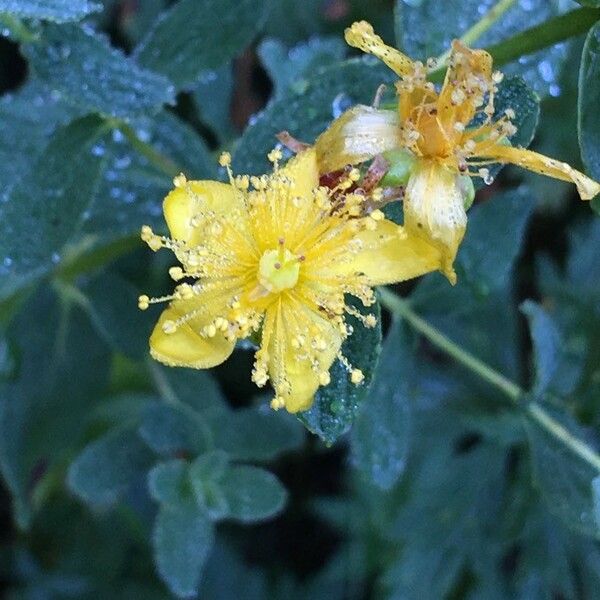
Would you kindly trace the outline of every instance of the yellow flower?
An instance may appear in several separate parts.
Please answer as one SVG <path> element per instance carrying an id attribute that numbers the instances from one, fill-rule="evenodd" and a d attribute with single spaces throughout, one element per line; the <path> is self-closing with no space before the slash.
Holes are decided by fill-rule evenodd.
<path id="1" fill-rule="evenodd" d="M 251 378 L 259 387 L 271 380 L 276 396 L 270 405 L 293 412 L 308 409 L 319 386 L 329 383 L 329 369 L 337 357 L 346 368 L 353 383 L 360 385 L 364 377 L 341 353 L 342 341 L 352 333 L 345 315 L 355 315 L 366 328 L 377 324 L 374 315 L 363 315 L 344 302 L 346 293 L 357 297 L 367 307 L 376 301 L 371 286 L 405 280 L 438 268 L 439 252 L 421 241 L 407 239 L 401 227 L 385 219 L 381 210 L 368 210 L 366 196 L 349 192 L 358 175 L 355 169 L 333 189 L 320 186 L 315 150 L 309 148 L 292 159 L 285 167 L 279 168 L 280 151 L 275 150 L 268 156 L 274 164 L 274 173 L 260 177 L 232 176 L 229 155 L 223 155 L 220 163 L 228 169 L 230 183 L 186 180 L 182 174 L 175 179 L 175 188 L 164 200 L 164 215 L 172 237 L 160 237 L 144 226 L 141 236 L 154 251 L 165 246 L 173 251 L 181 265 L 172 267 L 168 273 L 179 283 L 171 296 L 160 298 L 139 297 L 141 310 L 156 302 L 170 302 L 150 337 L 151 356 L 168 365 L 205 369 L 220 364 L 232 353 L 236 340 L 255 334 L 261 337 Z"/>
<path id="2" fill-rule="evenodd" d="M 428 70 L 422 63 L 413 61 L 399 51 L 386 45 L 369 24 L 363 21 L 354 23 L 346 32 L 347 43 L 379 58 L 401 78 L 396 84 L 399 110 L 393 111 L 358 105 L 340 116 L 315 142 L 321 172 L 335 171 L 348 164 L 357 164 L 384 152 L 401 149 L 405 152 L 403 160 L 409 168 L 404 200 L 405 226 L 407 233 L 426 239 L 440 250 L 442 258 L 441 268 L 453 284 L 456 278 L 452 264 L 465 232 L 467 220 L 465 206 L 472 199 L 473 189 L 470 177 L 480 176 L 489 184 L 491 179 L 486 165 L 494 163 L 512 163 L 541 174 L 575 183 L 582 199 L 589 200 L 600 192 L 599 184 L 567 164 L 528 150 L 511 146 L 508 138 L 517 131 L 511 121 L 515 115 L 509 108 L 503 115 L 495 115 L 494 96 L 503 74 L 492 71 L 492 57 L 484 50 L 471 50 L 459 41 L 453 42 L 445 80 L 439 92 L 427 78 Z M 476 117 L 479 125 L 471 125 Z"/>

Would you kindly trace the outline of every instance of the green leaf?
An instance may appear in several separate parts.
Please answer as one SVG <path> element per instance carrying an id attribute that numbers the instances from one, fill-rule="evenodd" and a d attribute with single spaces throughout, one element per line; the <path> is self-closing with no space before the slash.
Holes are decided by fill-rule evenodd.
<path id="1" fill-rule="evenodd" d="M 396 322 L 389 332 L 382 349 L 380 363 L 375 373 L 369 396 L 369 402 L 363 404 L 355 422 L 351 435 L 352 462 L 369 480 L 382 489 L 390 489 L 398 480 L 404 471 L 409 447 L 410 429 L 410 405 L 411 383 L 414 366 L 410 340 L 402 326 Z"/>
<path id="2" fill-rule="evenodd" d="M 180 88 L 187 88 L 196 82 L 201 72 L 219 67 L 229 60 L 237 56 L 252 40 L 262 27 L 271 3 L 264 0 L 240 0 L 236 2 L 219 0 L 180 0 L 157 20 L 135 52 L 135 56 L 141 64 L 155 71 L 166 75 Z"/>
<path id="3" fill-rule="evenodd" d="M 266 158 L 267 153 L 277 144 L 275 135 L 285 129 L 299 140 L 310 143 L 329 125 L 332 120 L 352 105 L 358 103 L 370 104 L 380 83 L 392 83 L 395 79 L 394 74 L 380 62 L 367 57 L 362 57 L 324 68 L 320 73 L 307 80 L 303 90 L 291 90 L 275 101 L 269 104 L 267 108 L 256 116 L 241 138 L 235 153 L 234 162 L 235 169 L 240 173 L 261 173 L 269 171 L 271 167 Z"/>
<path id="4" fill-rule="evenodd" d="M 260 461 L 270 461 L 282 454 L 297 449 L 301 446 L 304 439 L 302 428 L 292 416 L 282 411 L 276 412 L 266 407 L 260 407 L 231 411 L 213 411 L 207 414 L 215 440 L 215 445 L 224 450 L 235 460 Z"/>
<path id="5" fill-rule="evenodd" d="M 396 24 L 399 47 L 414 59 L 424 59 L 431 56 L 436 56 L 449 49 L 452 40 L 460 37 L 488 11 L 496 4 L 498 0 L 464 0 L 459 3 L 445 2 L 441 3 L 434 0 L 423 0 L 418 2 L 404 3 L 398 6 Z M 480 49 L 502 41 L 563 12 L 558 1 L 532 0 L 526 4 L 515 3 L 473 44 Z M 564 45 L 549 48 L 533 54 L 519 53 L 519 60 L 503 68 L 507 75 L 521 75 L 538 93 L 546 95 L 557 80 L 560 67 L 568 54 Z M 548 67 L 543 71 L 537 67 L 543 61 Z"/>
<path id="6" fill-rule="evenodd" d="M 578 126 L 579 142 L 583 161 L 591 176 L 598 180 L 600 176 L 600 115 L 598 109 L 600 102 L 600 21 L 588 33 L 583 51 L 579 76 L 578 117 Z M 597 209 L 599 204 L 596 202 L 593 206 Z"/>
<path id="7" fill-rule="evenodd" d="M 364 380 L 360 385 L 354 385 L 350 380 L 350 375 L 340 361 L 336 360 L 330 370 L 331 384 L 318 388 L 312 408 L 304 412 L 298 413 L 298 418 L 310 431 L 318 435 L 329 446 L 350 429 L 361 404 L 368 394 L 381 349 L 381 317 L 379 303 L 366 309 L 357 300 L 349 300 L 350 304 L 365 314 L 374 314 L 377 319 L 377 326 L 370 329 L 365 327 L 355 317 L 347 316 L 347 323 L 354 328 L 353 334 L 345 340 L 341 350 L 343 354 L 354 368 L 358 368 L 363 372 Z"/>
<path id="8" fill-rule="evenodd" d="M 283 509 L 287 498 L 286 490 L 274 475 L 267 471 L 256 467 L 238 465 L 226 470 L 219 483 L 228 508 L 227 517 L 247 523 L 263 520 L 273 517 Z"/>
<path id="9" fill-rule="evenodd" d="M 600 0 L 574 0 L 583 6 L 596 7 L 600 7 Z"/>
<path id="10" fill-rule="evenodd" d="M 559 356 L 559 350 L 561 342 L 561 336 L 555 324 L 549 314 L 540 306 L 532 301 L 526 301 L 520 306 L 521 310 L 527 317 L 532 337 L 536 371 L 536 379 L 533 392 L 537 397 L 547 390 L 558 368 Z"/>
<path id="11" fill-rule="evenodd" d="M 0 300 L 49 271 L 60 261 L 66 245 L 76 236 L 81 226 L 84 213 L 94 200 L 101 172 L 102 159 L 94 153 L 94 145 L 105 130 L 104 123 L 98 117 L 91 116 L 76 121 L 56 133 L 42 156 L 38 159 L 30 176 L 11 189 L 5 202 L 0 203 L 0 256 L 4 257 L 0 267 Z"/>
<path id="12" fill-rule="evenodd" d="M 600 474 L 592 481 L 592 491 L 594 503 L 594 511 L 597 525 L 600 530 Z"/>
<path id="13" fill-rule="evenodd" d="M 567 526 L 582 534 L 600 539 L 600 524 L 596 519 L 592 483 L 598 476 L 600 471 L 564 443 L 562 432 L 595 448 L 590 435 L 567 414 L 557 409 L 553 410 L 546 402 L 544 409 L 557 424 L 549 427 L 542 427 L 537 420 L 528 420 L 528 428 L 534 472 L 536 480 L 547 503 L 548 509 L 563 520 Z M 552 435 L 549 431 L 559 431 L 560 435 Z"/>
<path id="14" fill-rule="evenodd" d="M 102 4 L 99 2 L 94 2 L 87 0 L 0 0 L 0 13 L 8 13 L 18 17 L 39 19 L 52 21 L 58 23 L 62 23 L 70 21 L 78 21 L 89 14 L 102 10 Z"/>
<path id="15" fill-rule="evenodd" d="M 64 298 L 58 298 L 52 290 L 41 288 L 24 303 L 6 331 L 7 338 L 12 342 L 17 360 L 16 368 L 10 379 L 0 382 L 0 471 L 13 497 L 15 519 L 22 528 L 28 528 L 32 514 L 44 504 L 48 490 L 47 483 L 57 477 L 61 478 L 65 462 L 70 459 L 80 443 L 90 416 L 101 397 L 107 383 L 110 357 L 107 347 L 96 335 L 85 312 Z"/>
<path id="16" fill-rule="evenodd" d="M 169 456 L 178 455 L 182 453 L 189 454 L 193 456 L 205 450 L 208 444 L 210 433 L 202 417 L 192 409 L 183 404 L 179 405 L 170 405 L 162 403 L 148 406 L 145 410 L 139 430 L 140 435 L 150 448 L 159 454 Z"/>
<path id="17" fill-rule="evenodd" d="M 234 85 L 233 70 L 231 63 L 227 63 L 217 69 L 203 73 L 199 77 L 197 85 L 193 93 L 193 97 L 202 122 L 210 128 L 222 144 L 237 135 L 231 119 L 231 106 Z"/>
<path id="18" fill-rule="evenodd" d="M 81 291 L 85 294 L 89 302 L 90 317 L 102 336 L 112 348 L 134 359 L 140 359 L 148 355 L 148 341 L 153 325 L 146 316 L 137 306 L 138 290 L 128 281 L 116 273 L 107 271 L 89 280 L 81 287 Z"/>
<path id="19" fill-rule="evenodd" d="M 228 457 L 225 452 L 217 450 L 200 455 L 192 464 L 189 471 L 189 477 L 197 503 L 206 511 L 213 521 L 228 516 L 229 508 L 227 500 L 221 486 L 221 482 L 228 466 Z"/>
<path id="20" fill-rule="evenodd" d="M 116 504 L 132 483 L 152 462 L 152 455 L 131 427 L 125 427 L 110 432 L 87 446 L 71 465 L 68 476 L 68 483 L 71 490 L 85 502 L 95 506 L 110 506 Z"/>
<path id="21" fill-rule="evenodd" d="M 48 25 L 43 29 L 41 41 L 23 47 L 23 51 L 38 78 L 72 105 L 114 117 L 127 118 L 149 113 L 155 113 L 166 103 L 174 104 L 174 88 L 165 77 L 140 67 L 122 52 L 112 47 L 106 37 L 93 31 L 89 26 L 66 25 L 62 26 Z"/>
<path id="22" fill-rule="evenodd" d="M 461 284 L 467 284 L 480 296 L 489 295 L 492 291 L 504 287 L 508 282 L 515 262 L 521 250 L 527 224 L 535 204 L 526 188 L 496 194 L 491 198 L 477 205 L 469 212 L 467 231 L 457 257 L 456 269 Z"/>
<path id="23" fill-rule="evenodd" d="M 281 41 L 271 38 L 265 40 L 258 46 L 258 54 L 274 85 L 274 98 L 281 98 L 288 90 L 302 92 L 307 84 L 307 80 L 322 68 L 341 61 L 345 56 L 347 47 L 341 38 L 313 38 L 306 43 L 300 44 L 289 50 Z"/>
<path id="24" fill-rule="evenodd" d="M 153 542 L 155 560 L 160 576 L 173 594 L 180 598 L 188 598 L 196 594 L 199 585 L 203 567 L 213 543 L 214 535 L 213 525 L 206 514 L 191 500 L 174 505 L 166 504 L 161 505 L 154 527 Z"/>
<path id="25" fill-rule="evenodd" d="M 157 464 L 148 472 L 148 487 L 150 494 L 154 500 L 162 504 L 177 505 L 186 494 L 187 475 L 189 466 L 185 460 L 176 459 L 170 461 Z"/>

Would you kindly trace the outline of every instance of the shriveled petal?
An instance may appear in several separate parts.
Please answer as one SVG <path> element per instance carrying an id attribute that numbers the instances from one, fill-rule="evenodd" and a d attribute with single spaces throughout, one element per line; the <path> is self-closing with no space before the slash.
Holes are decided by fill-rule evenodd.
<path id="1" fill-rule="evenodd" d="M 456 275 L 452 266 L 459 246 L 465 233 L 467 218 L 464 206 L 464 192 L 460 185 L 457 174 L 434 160 L 422 162 L 413 172 L 407 186 L 404 203 L 405 228 L 410 237 L 414 236 L 423 239 L 438 249 L 441 254 L 441 270 L 452 283 L 456 283 Z"/>
<path id="2" fill-rule="evenodd" d="M 459 123 L 465 126 L 469 124 L 477 112 L 478 98 L 482 101 L 493 85 L 492 77 L 492 56 L 484 50 L 472 50 L 458 40 L 453 40 L 449 66 L 440 94 L 438 102 L 438 117 L 451 134 L 455 123 Z"/>
<path id="3" fill-rule="evenodd" d="M 357 105 L 344 113 L 332 123 L 330 127 L 318 137 L 315 144 L 320 172 L 325 173 L 336 171 L 349 164 L 356 164 L 369 159 L 388 150 L 400 147 L 400 138 L 399 119 L 397 111 L 381 110 L 363 105 Z"/>
<path id="4" fill-rule="evenodd" d="M 497 144 L 485 149 L 485 157 L 499 162 L 514 164 L 537 173 L 565 181 L 574 183 L 582 200 L 590 200 L 600 193 L 600 184 L 579 171 L 573 168 L 568 164 L 529 150 Z"/>
<path id="5" fill-rule="evenodd" d="M 328 372 L 335 359 L 342 344 L 342 337 L 336 326 L 305 306 L 287 297 L 269 309 L 265 322 L 266 327 L 269 320 L 272 324 L 272 333 L 268 342 L 269 364 L 269 375 L 278 397 L 285 400 L 285 409 L 292 413 L 307 410 L 312 405 L 315 394 L 320 385 L 319 372 Z M 327 343 L 325 349 L 318 353 L 318 368 L 306 357 L 306 353 L 293 347 L 292 340 L 299 333 L 304 334 L 309 342 L 319 337 Z"/>
<path id="6" fill-rule="evenodd" d="M 177 240 L 193 245 L 197 244 L 200 240 L 194 239 L 198 234 L 198 230 L 193 227 L 191 223 L 193 217 L 201 212 L 210 211 L 220 214 L 230 211 L 240 205 L 242 198 L 230 184 L 207 180 L 205 181 L 189 181 L 171 191 L 166 197 L 163 204 L 164 215 L 172 237 Z"/>
<path id="7" fill-rule="evenodd" d="M 380 36 L 376 35 L 371 25 L 365 21 L 354 22 L 351 27 L 345 30 L 345 40 L 351 46 L 373 55 L 379 58 L 399 76 L 405 76 L 413 73 L 413 63 L 410 58 L 405 55 L 398 50 L 385 44 Z"/>
<path id="8" fill-rule="evenodd" d="M 388 220 L 378 223 L 377 229 L 373 231 L 367 230 L 359 233 L 355 239 L 362 241 L 362 247 L 347 261 L 341 261 L 332 269 L 335 273 L 347 276 L 361 273 L 367 276 L 370 286 L 389 284 L 407 280 L 441 268 L 441 254 L 439 250 L 420 237 L 408 235 L 404 232 L 403 228 Z"/>
<path id="9" fill-rule="evenodd" d="M 235 345 L 234 341 L 227 341 L 220 331 L 213 337 L 203 337 L 200 333 L 201 329 L 213 320 L 217 313 L 205 312 L 198 300 L 176 300 L 163 312 L 150 338 L 150 351 L 153 358 L 169 366 L 179 366 L 200 369 L 213 367 L 225 361 L 231 354 Z M 163 328 L 164 324 L 174 323 L 185 315 L 196 309 L 202 309 L 198 317 L 191 319 L 176 327 L 174 333 L 166 333 Z"/>
<path id="10" fill-rule="evenodd" d="M 304 198 L 310 198 L 314 189 L 319 185 L 319 174 L 316 150 L 312 147 L 301 152 L 288 161 L 279 171 L 280 174 L 288 178 L 292 181 L 292 195 Z"/>

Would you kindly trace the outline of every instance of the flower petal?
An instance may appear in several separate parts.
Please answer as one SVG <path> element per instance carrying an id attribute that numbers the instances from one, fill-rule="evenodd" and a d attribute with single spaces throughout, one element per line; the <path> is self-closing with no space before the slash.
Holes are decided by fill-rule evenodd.
<path id="1" fill-rule="evenodd" d="M 218 332 L 214 337 L 204 337 L 200 334 L 200 330 L 214 319 L 216 315 L 205 311 L 201 312 L 199 316 L 179 325 L 173 333 L 166 333 L 163 329 L 164 324 L 169 321 L 174 322 L 196 309 L 201 308 L 200 301 L 196 300 L 177 300 L 172 302 L 168 308 L 164 310 L 150 338 L 150 351 L 153 358 L 169 366 L 180 366 L 201 369 L 213 367 L 225 361 L 233 351 L 235 342 L 226 340 L 222 333 Z"/>
<path id="2" fill-rule="evenodd" d="M 344 113 L 332 123 L 328 129 L 318 137 L 315 143 L 320 173 L 326 173 L 336 171 L 349 164 L 357 164 L 384 152 L 401 146 L 398 113 L 394 111 L 377 109 L 363 105 L 357 105 Z"/>
<path id="3" fill-rule="evenodd" d="M 464 206 L 464 192 L 459 183 L 459 175 L 433 160 L 421 162 L 413 172 L 407 186 L 404 202 L 405 228 L 409 235 L 421 238 L 437 248 L 441 253 L 441 270 L 452 283 L 456 283 L 456 275 L 452 266 L 459 246 L 466 230 L 467 218 Z"/>
<path id="4" fill-rule="evenodd" d="M 421 237 L 406 235 L 401 227 L 389 220 L 385 220 L 379 223 L 376 231 L 364 230 L 354 237 L 362 242 L 362 248 L 347 261 L 341 261 L 332 269 L 335 273 L 347 276 L 362 273 L 368 278 L 368 286 L 388 284 L 407 280 L 441 268 L 441 252 Z"/>
<path id="5" fill-rule="evenodd" d="M 290 179 L 292 182 L 291 195 L 304 198 L 311 198 L 313 190 L 319 185 L 319 173 L 317 161 L 317 155 L 315 149 L 311 147 L 301 152 L 289 160 L 284 166 L 279 169 L 279 174 Z"/>
<path id="6" fill-rule="evenodd" d="M 231 185 L 219 182 L 207 180 L 203 181 L 189 181 L 171 191 L 166 197 L 163 204 L 164 215 L 172 237 L 177 240 L 193 245 L 200 242 L 195 238 L 199 231 L 190 224 L 192 217 L 202 211 L 212 211 L 218 214 L 227 212 L 240 205 L 241 197 Z"/>
<path id="7" fill-rule="evenodd" d="M 354 22 L 351 27 L 345 30 L 345 40 L 351 46 L 359 49 L 366 53 L 371 54 L 377 57 L 381 60 L 399 76 L 410 75 L 413 71 L 413 63 L 410 58 L 405 55 L 398 50 L 385 44 L 381 38 L 375 34 L 372 26 L 366 21 Z"/>
<path id="8" fill-rule="evenodd" d="M 575 184 L 582 200 L 590 200 L 600 193 L 600 184 L 566 163 L 556 160 L 526 149 L 497 144 L 485 149 L 485 157 L 503 163 L 511 163 L 543 175 L 570 182 Z"/>
<path id="9" fill-rule="evenodd" d="M 312 405 L 315 394 L 320 385 L 319 373 L 330 369 L 338 353 L 342 343 L 341 334 L 335 325 L 307 307 L 287 296 L 271 307 L 267 312 L 265 328 L 268 320 L 272 325 L 272 331 L 268 341 L 269 367 L 269 374 L 278 397 L 285 400 L 285 409 L 292 413 L 307 410 Z M 311 361 L 307 358 L 306 353 L 293 347 L 292 340 L 298 333 L 302 333 L 310 340 L 319 337 L 327 342 L 325 349 L 318 354 L 319 366 L 316 370 Z"/>

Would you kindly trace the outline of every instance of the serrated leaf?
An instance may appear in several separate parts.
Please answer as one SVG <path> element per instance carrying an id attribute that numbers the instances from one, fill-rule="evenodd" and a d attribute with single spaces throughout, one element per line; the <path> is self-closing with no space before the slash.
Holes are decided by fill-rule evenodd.
<path id="1" fill-rule="evenodd" d="M 239 54 L 252 40 L 264 23 L 271 2 L 263 0 L 239 0 L 235 2 L 228 0 L 179 0 L 157 20 L 135 52 L 135 56 L 141 64 L 155 71 L 166 75 L 180 88 L 189 87 L 196 82 L 201 72 L 219 67 Z"/>
<path id="2" fill-rule="evenodd" d="M 200 415 L 190 408 L 184 405 L 170 405 L 163 403 L 148 406 L 145 410 L 139 430 L 139 434 L 150 448 L 161 455 L 174 456 L 182 453 L 189 454 L 193 456 L 207 449 L 208 442 L 210 434 L 204 421 Z"/>
<path id="3" fill-rule="evenodd" d="M 153 542 L 155 560 L 160 576 L 173 594 L 180 598 L 187 598 L 195 596 L 199 585 L 203 566 L 213 543 L 214 535 L 213 526 L 207 515 L 190 500 L 173 505 L 164 504 L 160 507 L 154 527 Z"/>
<path id="4" fill-rule="evenodd" d="M 369 396 L 369 401 L 362 406 L 351 433 L 352 462 L 369 480 L 382 489 L 390 489 L 398 480 L 405 468 L 409 449 L 410 427 L 410 392 L 412 375 L 414 366 L 410 340 L 402 326 L 396 322 L 389 332 L 382 349 L 379 365 L 375 373 Z"/>
<path id="5" fill-rule="evenodd" d="M 167 462 L 158 463 L 149 471 L 147 479 L 149 492 L 153 499 L 162 504 L 176 505 L 180 503 L 185 495 L 186 489 L 188 470 L 189 466 L 187 462 L 179 459 L 175 459 Z"/>
<path id="6" fill-rule="evenodd" d="M 320 387 L 316 393 L 313 405 L 310 409 L 297 415 L 301 422 L 312 432 L 316 434 L 327 444 L 332 444 L 351 428 L 355 417 L 361 404 L 368 394 L 381 349 L 381 318 L 379 304 L 366 308 L 357 301 L 351 299 L 350 304 L 363 313 L 376 315 L 377 325 L 369 330 L 356 318 L 349 316 L 346 321 L 353 327 L 354 333 L 343 343 L 341 351 L 351 364 L 363 372 L 364 380 L 359 386 L 351 383 L 349 374 L 340 361 L 336 360 L 330 370 L 331 383 L 324 387 Z"/>
<path id="7" fill-rule="evenodd" d="M 58 262 L 67 243 L 75 237 L 81 226 L 83 214 L 94 200 L 101 172 L 102 160 L 93 151 L 94 144 L 105 131 L 105 125 L 99 118 L 91 116 L 76 121 L 57 131 L 43 155 L 37 160 L 30 176 L 11 189 L 5 202 L 0 203 L 0 256 L 4 257 L 0 267 L 0 298 L 5 297 L 49 271 Z"/>
<path id="8" fill-rule="evenodd" d="M 319 69 L 342 60 L 346 53 L 347 47 L 341 38 L 314 38 L 289 50 L 280 40 L 269 38 L 265 40 L 258 46 L 258 54 L 274 85 L 274 97 L 279 98 L 288 90 L 302 92 L 306 84 L 306 79 L 312 77 Z"/>
<path id="9" fill-rule="evenodd" d="M 546 311 L 533 301 L 526 301 L 520 306 L 521 310 L 526 316 L 528 320 L 532 339 L 535 359 L 536 379 L 533 391 L 535 395 L 543 394 L 548 388 L 558 368 L 561 337 L 556 325 Z"/>
<path id="10" fill-rule="evenodd" d="M 397 11 L 396 27 L 399 47 L 412 58 L 421 60 L 431 56 L 437 56 L 448 49 L 452 40 L 460 37 L 486 13 L 496 5 L 496 0 L 464 0 L 460 3 L 446 2 L 441 3 L 434 0 L 421 0 L 417 2 L 403 2 Z M 531 0 L 526 3 L 515 3 L 478 38 L 475 45 L 480 49 L 503 40 L 565 11 L 565 4 L 555 0 Z M 502 69 L 509 75 L 520 75 L 539 93 L 545 95 L 557 85 L 560 68 L 566 58 L 567 50 L 564 44 L 555 46 L 523 57 Z M 539 67 L 543 61 L 544 67 Z"/>
<path id="11" fill-rule="evenodd" d="M 599 476 L 600 468 L 593 465 L 565 442 L 567 437 L 581 444 L 587 444 L 588 448 L 598 456 L 597 450 L 598 446 L 589 434 L 567 414 L 546 404 L 543 408 L 553 421 L 545 427 L 540 424 L 539 420 L 528 420 L 528 428 L 534 472 L 536 480 L 547 503 L 548 509 L 563 520 L 567 526 L 582 534 L 600 539 L 600 523 L 596 521 L 592 482 Z M 539 412 L 539 408 L 532 404 L 534 412 Z M 542 415 L 542 420 L 547 422 L 547 418 Z"/>
<path id="12" fill-rule="evenodd" d="M 69 467 L 68 482 L 70 489 L 85 502 L 95 506 L 110 506 L 115 504 L 127 490 L 133 480 L 152 464 L 153 455 L 138 437 L 132 428 L 128 427 L 112 431 L 88 445 Z"/>
<path id="13" fill-rule="evenodd" d="M 70 21 L 78 21 L 89 14 L 102 10 L 102 3 L 86 0 L 0 0 L 0 13 L 7 13 L 18 17 L 39 19 L 52 21 L 58 23 L 64 23 Z"/>
<path id="14" fill-rule="evenodd" d="M 278 143 L 274 135 L 285 129 L 299 140 L 310 143 L 328 126 L 333 119 L 356 103 L 370 104 L 379 85 L 383 83 L 392 83 L 395 79 L 394 74 L 381 63 L 367 57 L 347 61 L 325 68 L 318 74 L 307 80 L 305 88 L 301 91 L 290 91 L 274 102 L 270 103 L 267 108 L 256 116 L 239 141 L 234 158 L 234 165 L 237 172 L 258 173 L 267 172 L 271 168 L 265 155 Z"/>
<path id="15" fill-rule="evenodd" d="M 106 37 L 92 30 L 89 26 L 65 25 L 47 25 L 43 30 L 41 41 L 23 47 L 23 51 L 37 77 L 68 102 L 89 111 L 120 118 L 128 118 L 150 113 L 155 113 L 165 104 L 174 104 L 174 88 L 164 76 L 139 67 L 133 60 L 111 46 Z"/>
<path id="16" fill-rule="evenodd" d="M 153 325 L 137 307 L 138 290 L 134 286 L 121 276 L 109 271 L 100 274 L 88 281 L 80 288 L 89 300 L 90 315 L 99 332 L 114 349 L 132 358 L 140 359 L 148 354 L 148 339 Z"/>
<path id="17" fill-rule="evenodd" d="M 269 461 L 286 452 L 294 450 L 301 446 L 304 438 L 302 428 L 292 416 L 286 413 L 273 411 L 262 407 L 225 412 L 221 411 L 214 411 L 206 415 L 210 423 L 216 446 L 226 451 L 233 460 L 262 461 Z"/>
<path id="18" fill-rule="evenodd" d="M 582 55 L 579 79 L 578 112 L 578 126 L 579 142 L 583 161 L 591 176 L 598 180 L 600 176 L 600 115 L 598 109 L 600 102 L 600 22 L 591 28 L 587 36 Z M 598 198 L 593 206 L 598 209 Z"/>
<path id="19" fill-rule="evenodd" d="M 219 482 L 219 486 L 227 504 L 227 517 L 247 523 L 263 520 L 273 517 L 283 509 L 287 498 L 287 493 L 285 489 L 276 477 L 266 470 L 251 466 L 240 465 L 233 466 L 226 470 Z"/>

